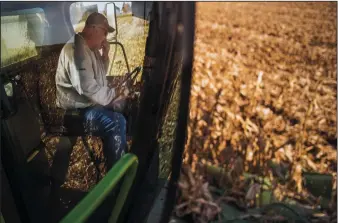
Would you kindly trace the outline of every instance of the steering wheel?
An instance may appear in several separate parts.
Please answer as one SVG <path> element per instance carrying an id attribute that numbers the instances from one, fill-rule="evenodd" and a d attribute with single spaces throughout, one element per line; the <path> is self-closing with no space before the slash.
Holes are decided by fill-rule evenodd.
<path id="1" fill-rule="evenodd" d="M 124 85 L 125 83 L 129 89 L 130 88 L 131 88 L 133 83 L 140 72 L 142 68 L 143 67 L 139 66 L 135 68 L 132 72 L 128 73 L 126 73 L 125 77 L 123 79 L 117 86 L 118 88 Z"/>

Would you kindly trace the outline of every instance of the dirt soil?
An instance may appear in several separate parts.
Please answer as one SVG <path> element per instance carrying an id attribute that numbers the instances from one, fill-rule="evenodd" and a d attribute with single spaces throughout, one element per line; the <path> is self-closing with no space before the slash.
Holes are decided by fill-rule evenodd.
<path id="1" fill-rule="evenodd" d="M 327 173 L 334 177 L 334 191 L 336 179 L 337 122 L 336 117 L 337 95 L 337 64 L 336 16 L 337 6 L 336 2 L 202 2 L 197 3 L 193 75 L 190 118 L 185 157 L 185 161 L 192 171 L 198 170 L 198 164 L 212 164 L 229 170 L 242 165 L 244 171 L 267 177 L 272 181 L 282 178 L 288 182 L 279 188 L 277 196 L 284 199 L 286 191 L 301 194 L 304 190 L 302 174 L 308 172 Z M 202 210 L 197 208 L 200 212 L 196 214 L 201 216 Z M 229 182 L 235 184 L 236 178 Z M 194 213 L 193 209 L 185 213 Z M 240 158 L 244 162 L 236 162 Z M 182 191 L 186 190 L 183 184 Z"/>

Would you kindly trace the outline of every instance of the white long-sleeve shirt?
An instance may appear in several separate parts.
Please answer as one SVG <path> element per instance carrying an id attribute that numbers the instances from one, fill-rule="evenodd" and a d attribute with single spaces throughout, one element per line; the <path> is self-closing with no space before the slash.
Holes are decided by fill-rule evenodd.
<path id="1" fill-rule="evenodd" d="M 83 37 L 76 33 L 64 46 L 60 54 L 55 80 L 56 80 L 56 102 L 57 106 L 64 109 L 85 108 L 97 104 L 105 106 L 109 104 L 115 97 L 116 94 L 114 89 L 108 87 L 106 76 L 109 64 L 109 59 L 104 61 L 99 51 L 97 50 L 92 51 L 87 45 Z"/>

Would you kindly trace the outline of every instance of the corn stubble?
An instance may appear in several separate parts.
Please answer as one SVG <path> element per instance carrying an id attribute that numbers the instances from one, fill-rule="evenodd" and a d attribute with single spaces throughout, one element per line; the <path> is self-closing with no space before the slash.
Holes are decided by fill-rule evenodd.
<path id="1" fill-rule="evenodd" d="M 216 186 L 220 188 L 229 187 L 237 191 L 236 195 L 232 192 L 223 195 L 223 199 L 233 199 L 240 205 L 247 207 L 251 205 L 259 206 L 255 199 L 262 191 L 263 182 L 259 176 L 267 177 L 271 183 L 270 188 L 278 200 L 282 201 L 288 197 L 299 200 L 303 205 L 317 206 L 318 200 L 304 189 L 302 172 L 314 172 L 332 174 L 336 182 L 336 151 L 337 147 L 336 116 L 337 97 L 336 86 L 336 3 L 311 3 L 307 2 L 283 3 L 279 2 L 259 3 L 237 3 L 233 2 L 207 3 L 197 3 L 193 75 L 188 132 L 183 171 L 181 175 L 179 201 L 177 205 L 177 213 L 180 217 L 191 213 L 196 222 L 207 222 L 215 218 L 220 211 L 216 201 L 208 198 L 207 181 L 209 172 L 205 172 L 204 167 L 212 165 L 219 167 L 224 171 Z M 243 172 L 249 172 L 259 180 L 249 186 L 243 176 Z M 331 209 L 336 211 L 336 202 L 331 202 Z"/>

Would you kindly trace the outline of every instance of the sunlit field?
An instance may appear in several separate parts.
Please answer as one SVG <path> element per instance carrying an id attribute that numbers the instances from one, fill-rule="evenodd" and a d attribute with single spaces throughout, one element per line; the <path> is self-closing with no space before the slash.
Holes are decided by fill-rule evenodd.
<path id="1" fill-rule="evenodd" d="M 117 40 L 123 44 L 125 49 L 130 69 L 132 71 L 135 67 L 143 65 L 143 59 L 145 51 L 145 46 L 147 34 L 149 29 L 148 22 L 136 17 L 132 17 L 131 15 L 127 16 L 121 16 L 117 17 L 118 31 Z M 110 58 L 113 61 L 111 62 L 108 75 L 112 75 L 114 76 L 119 75 L 123 75 L 127 72 L 126 67 L 125 61 L 123 55 L 122 50 L 119 46 L 115 45 L 111 45 Z"/>
<path id="2" fill-rule="evenodd" d="M 247 208 L 259 208 L 277 202 L 308 209 L 313 214 L 315 209 L 320 212 L 321 218 L 316 218 L 312 215 L 306 215 L 311 222 L 330 222 L 330 218 L 336 219 L 336 169 L 337 131 L 336 108 L 337 104 L 336 59 L 336 3 L 307 3 L 303 2 L 287 3 L 263 3 L 259 2 L 241 3 L 230 2 L 212 3 L 197 3 L 192 92 L 191 94 L 190 117 L 185 155 L 185 167 L 181 175 L 180 188 L 180 197 L 176 212 L 177 216 L 185 216 L 193 218 L 195 222 L 224 221 L 234 219 L 245 219 L 249 222 L 291 222 L 278 207 L 272 208 L 271 214 L 262 215 L 257 213 L 255 219 Z"/>

